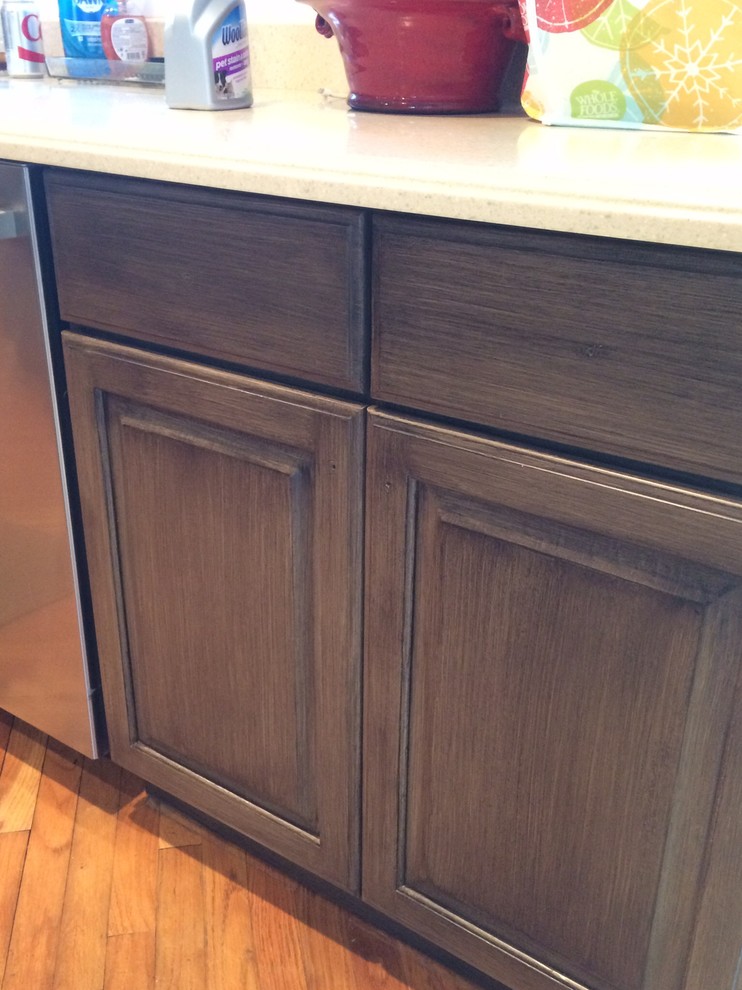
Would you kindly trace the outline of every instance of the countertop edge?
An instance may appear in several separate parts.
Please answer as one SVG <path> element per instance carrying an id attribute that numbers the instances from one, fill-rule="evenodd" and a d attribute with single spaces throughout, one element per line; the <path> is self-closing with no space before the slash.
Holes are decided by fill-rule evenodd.
<path id="1" fill-rule="evenodd" d="M 732 188 L 727 199 L 714 184 L 728 180 L 742 160 L 742 144 L 737 137 L 724 136 L 713 145 L 705 135 L 682 135 L 680 142 L 646 140 L 640 132 L 596 132 L 587 137 L 584 129 L 548 128 L 524 119 L 443 122 L 378 115 L 328 114 L 304 93 L 307 118 L 302 104 L 282 104 L 274 94 L 264 110 L 266 123 L 254 125 L 249 118 L 216 113 L 220 123 L 202 121 L 202 114 L 179 119 L 172 148 L 156 130 L 172 120 L 150 93 L 140 101 L 155 138 L 149 147 L 139 134 L 113 142 L 120 104 L 130 112 L 138 105 L 138 94 L 128 93 L 122 105 L 113 94 L 99 94 L 91 101 L 98 113 L 105 109 L 104 125 L 99 131 L 91 124 L 30 128 L 0 122 L 0 158 L 32 163 L 402 213 L 742 253 L 742 196 Z M 619 149 L 628 162 L 625 182 L 615 162 L 609 178 L 587 181 L 595 163 L 570 170 L 575 149 L 587 149 L 598 164 L 611 148 Z M 427 157 L 423 139 L 417 160 L 414 139 L 419 133 L 432 146 L 447 132 L 472 142 L 472 164 L 465 151 L 453 151 L 443 162 Z M 691 147 L 699 157 L 665 191 L 661 181 L 662 155 L 678 170 L 678 154 Z M 293 160 L 286 138 L 255 148 L 250 142 L 292 126 L 298 127 L 297 153 Z M 62 103 L 80 112 L 92 99 L 82 91 L 68 90 Z M 641 177 L 642 153 L 655 170 L 645 188 L 632 188 L 631 175 Z M 509 142 L 504 167 L 499 168 L 497 141 Z M 208 146 L 198 135 L 213 132 L 223 145 Z M 553 163 L 538 164 L 540 153 L 554 155 Z M 372 142 L 378 139 L 385 149 L 377 154 Z M 715 165 L 714 154 L 721 154 L 723 167 Z M 192 119 L 195 140 L 187 138 Z M 494 147 L 489 168 L 489 140 Z"/>

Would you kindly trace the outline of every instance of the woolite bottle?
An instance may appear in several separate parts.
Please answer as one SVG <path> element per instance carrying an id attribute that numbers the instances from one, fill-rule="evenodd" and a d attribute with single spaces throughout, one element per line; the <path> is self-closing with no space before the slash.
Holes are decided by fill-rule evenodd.
<path id="1" fill-rule="evenodd" d="M 165 72 L 165 93 L 168 106 L 173 108 L 215 110 L 249 107 L 252 103 L 252 93 L 246 12 L 243 0 L 178 0 L 172 18 L 166 27 L 164 42 Z"/>

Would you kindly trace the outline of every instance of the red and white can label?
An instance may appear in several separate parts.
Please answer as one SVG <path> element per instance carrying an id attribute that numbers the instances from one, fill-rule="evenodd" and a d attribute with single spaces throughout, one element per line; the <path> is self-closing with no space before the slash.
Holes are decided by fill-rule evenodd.
<path id="1" fill-rule="evenodd" d="M 7 0 L 3 4 L 1 10 L 8 74 L 12 76 L 37 76 L 45 74 L 45 62 L 40 19 L 37 8 L 26 0 Z"/>

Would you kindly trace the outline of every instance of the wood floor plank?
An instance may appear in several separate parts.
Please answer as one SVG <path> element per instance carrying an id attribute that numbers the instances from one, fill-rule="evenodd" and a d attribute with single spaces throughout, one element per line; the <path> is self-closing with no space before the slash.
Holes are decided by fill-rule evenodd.
<path id="1" fill-rule="evenodd" d="M 0 987 L 2 986 L 8 950 L 20 888 L 29 835 L 29 832 L 12 832 L 0 835 Z"/>
<path id="2" fill-rule="evenodd" d="M 147 795 L 140 780 L 123 771 L 120 790 L 121 799 L 117 815 L 115 847 L 108 925 L 109 936 L 139 933 L 154 933 L 156 925 L 157 882 L 160 814 L 157 803 Z"/>
<path id="3" fill-rule="evenodd" d="M 96 762 L 86 760 L 81 779 L 60 929 L 60 936 L 53 985 L 54 990 L 102 990 L 105 968 L 108 919 L 119 794 L 120 768 L 104 759 Z"/>
<path id="4" fill-rule="evenodd" d="M 220 990 L 231 986 L 246 990 L 260 990 L 253 939 L 250 895 L 246 888 L 247 870 L 245 851 L 215 836 L 202 844 L 204 887 L 206 950 L 206 990 Z"/>
<path id="5" fill-rule="evenodd" d="M 13 716 L 0 708 L 0 772 L 1 774 L 9 739 L 14 720 Z"/>
<path id="6" fill-rule="evenodd" d="M 155 977 L 158 990 L 203 990 L 205 979 L 204 895 L 202 869 L 202 845 L 186 847 L 176 846 L 159 850 L 159 870 L 155 967 Z"/>
<path id="7" fill-rule="evenodd" d="M 366 990 L 363 986 L 359 987 L 353 963 L 346 913 L 326 899 L 305 888 L 297 890 L 297 902 L 300 906 L 299 913 L 305 923 L 301 931 L 301 944 L 308 990 Z"/>
<path id="8" fill-rule="evenodd" d="M 104 990 L 155 990 L 155 931 L 125 933 L 109 937 L 107 941 Z"/>
<path id="9" fill-rule="evenodd" d="M 403 962 L 403 954 L 405 947 L 395 940 L 358 918 L 348 915 L 348 933 L 353 952 L 351 957 L 354 974 L 361 990 L 413 990 L 408 983 Z M 424 987 L 414 987 L 414 990 L 426 990 Z"/>
<path id="10" fill-rule="evenodd" d="M 52 740 L 40 771 L 33 769 L 43 751 L 43 737 L 22 725 L 15 738 L 16 721 L 0 718 L 0 742 L 4 728 L 11 757 L 2 791 L 15 823 L 31 819 L 33 828 L 0 833 L 0 987 L 4 990 L 258 990 L 475 990 L 477 986 L 345 911 L 154 798 L 148 797 L 141 781 L 108 763 L 91 764 Z M 31 755 L 30 770 L 20 767 L 24 751 Z"/>
<path id="11" fill-rule="evenodd" d="M 160 801 L 160 836 L 159 845 L 160 849 L 198 845 L 203 840 L 203 829 L 189 818 L 165 802 Z"/>
<path id="12" fill-rule="evenodd" d="M 252 909 L 253 929 L 260 990 L 306 990 L 306 979 L 301 948 L 301 922 L 296 913 L 296 903 L 298 884 L 248 856 L 248 886 L 252 895 Z"/>
<path id="13" fill-rule="evenodd" d="M 41 769 L 45 755 L 46 735 L 16 719 L 11 730 L 0 776 L 0 833 L 18 831 L 28 831 L 32 824 L 41 774 Z"/>
<path id="14" fill-rule="evenodd" d="M 82 758 L 62 745 L 49 740 L 23 872 L 3 984 L 3 990 L 51 990 L 67 876 L 80 778 Z"/>
<path id="15" fill-rule="evenodd" d="M 409 986 L 410 990 L 478 990 L 477 986 L 462 976 L 456 974 L 446 967 L 408 946 L 403 946 L 401 950 L 402 966 L 405 977 L 405 985 Z"/>

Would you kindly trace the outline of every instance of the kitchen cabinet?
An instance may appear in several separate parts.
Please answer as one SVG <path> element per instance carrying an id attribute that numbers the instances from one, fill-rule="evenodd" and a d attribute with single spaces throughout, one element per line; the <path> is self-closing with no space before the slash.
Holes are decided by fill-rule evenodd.
<path id="1" fill-rule="evenodd" d="M 355 392 L 364 387 L 364 291 L 356 272 L 363 269 L 363 219 L 361 212 L 188 191 L 173 187 L 51 171 L 46 180 L 60 309 L 68 323 L 118 335 L 137 348 L 71 334 L 64 343 L 66 364 L 112 757 L 157 787 L 344 889 L 357 889 L 359 868 L 360 660 L 363 422 L 362 405 L 260 381 L 224 369 L 238 363 Z M 155 347 L 210 359 L 218 368 L 152 352 Z"/>
<path id="2" fill-rule="evenodd" d="M 734 990 L 742 937 L 742 830 L 725 816 L 742 771 L 735 750 L 742 708 L 742 504 L 739 486 L 742 265 L 736 256 L 416 218 L 374 218 L 372 392 L 376 401 L 416 411 L 413 416 L 379 408 L 371 414 L 368 445 L 364 729 L 364 896 L 380 910 L 517 990 L 589 987 L 598 990 Z"/>
<path id="3" fill-rule="evenodd" d="M 742 773 L 742 476 L 738 453 L 742 269 L 737 256 L 383 214 L 52 170 L 47 187 L 67 368 L 112 756 L 158 787 L 322 878 L 513 990 L 735 990 L 742 924 L 739 789 Z"/>
<path id="4" fill-rule="evenodd" d="M 364 896 L 382 911 L 519 990 L 582 986 L 605 990 L 695 990 L 732 982 L 685 983 L 684 974 L 697 916 L 742 651 L 742 505 L 479 437 L 379 412 L 372 414 L 369 441 L 365 713 Z"/>

